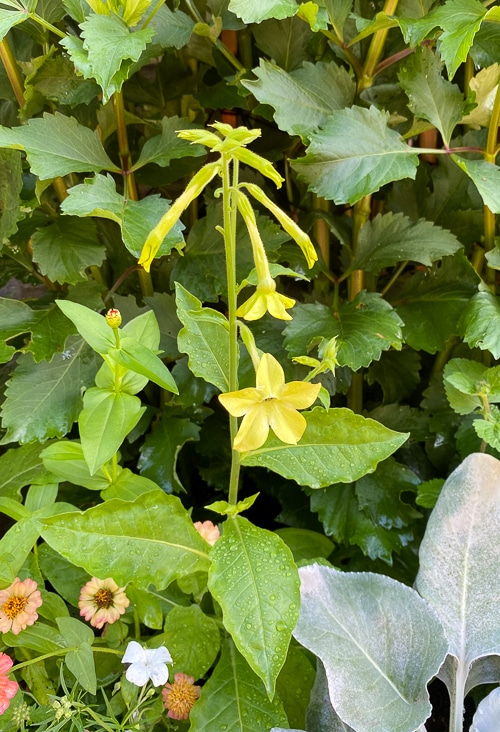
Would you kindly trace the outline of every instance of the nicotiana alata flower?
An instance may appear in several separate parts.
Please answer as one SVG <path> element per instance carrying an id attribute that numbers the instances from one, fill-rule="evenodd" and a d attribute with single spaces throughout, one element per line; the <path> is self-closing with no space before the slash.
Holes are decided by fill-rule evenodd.
<path id="1" fill-rule="evenodd" d="M 101 580 L 93 576 L 92 579 L 83 586 L 81 590 L 78 605 L 80 609 L 80 615 L 90 622 L 91 626 L 100 629 L 107 623 L 114 623 L 124 613 L 130 602 L 125 593 L 125 587 L 119 587 L 112 578 L 108 578 Z"/>
<path id="2" fill-rule="evenodd" d="M 4 713 L 10 704 L 10 700 L 15 696 L 19 687 L 17 682 L 11 681 L 8 677 L 8 673 L 13 664 L 12 660 L 6 653 L 0 653 L 0 715 Z"/>
<path id="3" fill-rule="evenodd" d="M 194 526 L 198 532 L 205 540 L 209 545 L 213 546 L 220 537 L 220 530 L 211 520 L 207 520 L 203 522 L 194 522 Z"/>
<path id="4" fill-rule="evenodd" d="M 166 664 L 173 662 L 170 654 L 166 647 L 162 646 L 154 649 L 149 649 L 145 648 L 135 641 L 130 641 L 121 662 L 130 664 L 125 674 L 128 681 L 138 686 L 144 686 L 150 679 L 155 687 L 165 684 L 168 680 L 169 671 Z"/>
<path id="5" fill-rule="evenodd" d="M 178 720 L 187 719 L 194 704 L 200 695 L 200 687 L 194 685 L 194 678 L 184 673 L 176 673 L 173 684 L 167 683 L 162 691 L 162 695 L 164 706 L 168 711 L 168 717 Z"/>
<path id="6" fill-rule="evenodd" d="M 28 578 L 22 581 L 17 577 L 14 582 L 8 587 L 0 591 L 0 632 L 5 633 L 10 631 L 16 636 L 29 625 L 33 625 L 39 616 L 36 611 L 42 604 L 41 592 L 37 590 L 37 583 L 33 580 Z"/>

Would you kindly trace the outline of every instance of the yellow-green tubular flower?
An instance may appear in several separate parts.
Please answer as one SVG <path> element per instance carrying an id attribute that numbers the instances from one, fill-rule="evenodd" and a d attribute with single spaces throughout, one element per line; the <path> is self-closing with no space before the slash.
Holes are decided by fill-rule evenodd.
<path id="1" fill-rule="evenodd" d="M 237 159 L 241 162 L 257 170 L 265 176 L 271 179 L 279 189 L 284 179 L 274 167 L 271 162 L 255 153 L 252 151 L 245 148 L 238 148 L 233 151 L 233 157 Z"/>
<path id="2" fill-rule="evenodd" d="M 212 149 L 221 142 L 221 138 L 216 134 L 205 129 L 190 129 L 184 130 L 177 131 L 177 136 L 182 139 L 195 143 L 204 145 Z"/>
<path id="3" fill-rule="evenodd" d="M 210 125 L 223 135 L 223 136 L 236 142 L 240 145 L 248 145 L 256 139 L 261 136 L 261 129 L 256 129 L 250 130 L 243 126 L 234 128 L 229 124 L 221 122 L 216 122 Z"/>
<path id="4" fill-rule="evenodd" d="M 298 244 L 307 260 L 308 267 L 311 268 L 318 258 L 317 254 L 310 238 L 285 212 L 270 199 L 259 186 L 249 183 L 242 183 L 241 186 L 246 188 L 250 192 L 252 196 L 267 208 L 278 220 L 283 228 L 294 240 Z"/>
<path id="5" fill-rule="evenodd" d="M 206 186 L 220 170 L 220 162 L 213 162 L 205 165 L 195 174 L 184 191 L 178 198 L 152 231 L 148 235 L 139 259 L 139 264 L 143 266 L 146 271 L 149 271 L 151 263 L 166 236 L 175 224 L 183 212 L 189 205 L 203 190 Z"/>

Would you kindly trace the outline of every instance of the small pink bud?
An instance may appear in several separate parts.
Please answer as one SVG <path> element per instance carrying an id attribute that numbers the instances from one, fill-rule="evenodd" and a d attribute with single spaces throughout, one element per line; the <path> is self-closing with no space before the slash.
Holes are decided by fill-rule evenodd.
<path id="1" fill-rule="evenodd" d="M 112 308 L 107 311 L 105 318 L 107 323 L 111 328 L 116 329 L 121 325 L 122 319 L 121 315 L 119 310 L 115 308 Z"/>

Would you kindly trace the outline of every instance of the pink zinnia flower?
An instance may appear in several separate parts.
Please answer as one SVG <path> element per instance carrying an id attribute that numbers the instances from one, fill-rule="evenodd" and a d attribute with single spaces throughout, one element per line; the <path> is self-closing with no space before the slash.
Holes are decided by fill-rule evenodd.
<path id="1" fill-rule="evenodd" d="M 199 534 L 212 546 L 220 537 L 220 532 L 218 527 L 214 525 L 212 521 L 208 520 L 203 522 L 195 522 L 194 525 Z"/>
<path id="2" fill-rule="evenodd" d="M 178 720 L 188 719 L 192 707 L 200 695 L 200 686 L 194 686 L 194 678 L 184 673 L 175 673 L 174 684 L 166 683 L 162 691 L 162 694 L 164 707 L 168 710 L 168 717 Z"/>
<path id="3" fill-rule="evenodd" d="M 112 578 L 108 578 L 101 580 L 93 576 L 92 579 L 83 586 L 81 590 L 78 605 L 80 609 L 80 615 L 90 622 L 91 626 L 100 629 L 107 623 L 114 623 L 124 613 L 130 602 L 125 593 L 125 587 L 119 587 Z"/>
<path id="4" fill-rule="evenodd" d="M 17 577 L 14 582 L 8 587 L 0 591 L 0 632 L 5 633 L 9 631 L 17 635 L 29 625 L 33 625 L 38 617 L 36 609 L 42 605 L 41 593 L 37 590 L 37 583 L 33 580 L 28 578 L 21 582 Z"/>
<path id="5" fill-rule="evenodd" d="M 13 664 L 12 659 L 7 655 L 3 653 L 0 653 L 0 715 L 4 713 L 10 704 L 10 700 L 16 695 L 18 688 L 17 682 L 9 680 L 7 675 Z"/>

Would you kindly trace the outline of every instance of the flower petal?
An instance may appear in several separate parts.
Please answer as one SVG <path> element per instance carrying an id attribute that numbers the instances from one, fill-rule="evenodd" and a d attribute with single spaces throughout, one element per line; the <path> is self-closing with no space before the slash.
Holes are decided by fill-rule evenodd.
<path id="1" fill-rule="evenodd" d="M 285 383 L 284 371 L 277 359 L 269 353 L 264 353 L 259 363 L 256 375 L 256 384 L 258 389 L 262 390 L 266 398 L 276 397 L 280 397 Z"/>
<path id="2" fill-rule="evenodd" d="M 228 412 L 233 416 L 240 417 L 244 415 L 257 404 L 261 402 L 264 397 L 262 391 L 254 387 L 249 387 L 238 391 L 225 393 L 219 395 L 219 400 Z"/>
<path id="3" fill-rule="evenodd" d="M 142 646 L 136 641 L 130 641 L 127 646 L 125 653 L 122 659 L 122 663 L 146 663 L 146 657 L 145 652 Z"/>
<path id="4" fill-rule="evenodd" d="M 269 421 L 266 409 L 263 404 L 249 411 L 243 419 L 233 445 L 234 449 L 240 452 L 245 452 L 260 448 L 265 442 L 269 432 Z"/>
<path id="5" fill-rule="evenodd" d="M 301 438 L 306 428 L 307 424 L 305 419 L 302 414 L 293 409 L 287 407 L 279 403 L 275 402 L 270 417 L 270 426 L 278 438 L 283 442 L 290 444 L 296 444 Z"/>
<path id="6" fill-rule="evenodd" d="M 236 316 L 250 321 L 260 319 L 267 312 L 267 305 L 265 296 L 256 291 L 250 298 L 241 305 L 240 305 L 236 311 Z"/>
<path id="7" fill-rule="evenodd" d="M 126 671 L 125 675 L 128 681 L 138 686 L 144 686 L 150 678 L 149 670 L 146 666 L 141 663 L 132 663 Z"/>
<path id="8" fill-rule="evenodd" d="M 149 668 L 149 675 L 154 686 L 158 686 L 163 685 L 168 681 L 169 671 L 165 663 L 158 663 Z"/>
<path id="9" fill-rule="evenodd" d="M 266 296 L 266 304 L 269 314 L 276 319 L 287 320 L 292 320 L 292 316 L 286 312 L 286 308 L 292 308 L 295 304 L 295 300 L 287 297 L 276 292 L 275 292 Z"/>
<path id="10" fill-rule="evenodd" d="M 311 406 L 316 399 L 321 388 L 321 384 L 317 383 L 311 383 L 296 381 L 286 383 L 281 393 L 280 402 L 295 409 L 305 409 Z"/>

